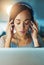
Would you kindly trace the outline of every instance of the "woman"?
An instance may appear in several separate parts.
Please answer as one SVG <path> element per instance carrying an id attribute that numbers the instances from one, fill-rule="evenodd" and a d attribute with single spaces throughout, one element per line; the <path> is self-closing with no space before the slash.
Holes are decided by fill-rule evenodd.
<path id="1" fill-rule="evenodd" d="M 10 13 L 10 16 L 8 24 L 7 23 L 6 35 L 1 37 L 0 40 L 0 47 L 4 47 L 6 48 L 13 47 L 11 48 L 18 47 L 44 47 L 44 45 L 42 41 L 41 40 L 40 36 L 38 34 L 38 28 L 37 24 L 34 20 L 33 14 L 33 10 L 31 6 L 26 3 L 22 2 L 19 2 L 14 5 L 13 6 Z M 16 31 L 14 34 L 14 29 Z"/>

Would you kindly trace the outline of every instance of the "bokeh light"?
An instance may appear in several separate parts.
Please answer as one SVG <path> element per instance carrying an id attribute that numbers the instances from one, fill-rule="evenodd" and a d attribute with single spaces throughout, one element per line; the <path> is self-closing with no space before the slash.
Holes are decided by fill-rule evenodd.
<path id="1" fill-rule="evenodd" d="M 7 7 L 6 5 L 6 12 L 9 16 L 10 13 L 11 7 L 12 9 L 12 5 L 8 5 Z"/>

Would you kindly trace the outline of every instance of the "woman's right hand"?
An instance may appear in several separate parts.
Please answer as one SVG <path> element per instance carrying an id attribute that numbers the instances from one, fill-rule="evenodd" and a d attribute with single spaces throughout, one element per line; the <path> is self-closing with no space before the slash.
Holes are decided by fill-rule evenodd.
<path id="1" fill-rule="evenodd" d="M 9 21 L 11 22 L 8 22 L 6 30 L 6 38 L 5 43 L 5 47 L 9 47 L 11 40 L 12 40 L 14 27 L 11 27 L 15 25 L 11 23 L 13 23 L 13 20 Z"/>

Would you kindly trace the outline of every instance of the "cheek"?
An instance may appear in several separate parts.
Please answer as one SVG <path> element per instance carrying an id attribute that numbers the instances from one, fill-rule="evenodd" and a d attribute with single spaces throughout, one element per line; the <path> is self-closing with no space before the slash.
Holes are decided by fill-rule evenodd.
<path id="1" fill-rule="evenodd" d="M 17 26 L 14 22 L 15 28 L 15 30 L 17 30 Z"/>
<path id="2" fill-rule="evenodd" d="M 15 25 L 15 30 L 17 31 L 21 30 L 20 29 L 18 25 Z"/>
<path id="3" fill-rule="evenodd" d="M 29 25 L 25 26 L 26 31 L 28 28 L 29 30 Z"/>

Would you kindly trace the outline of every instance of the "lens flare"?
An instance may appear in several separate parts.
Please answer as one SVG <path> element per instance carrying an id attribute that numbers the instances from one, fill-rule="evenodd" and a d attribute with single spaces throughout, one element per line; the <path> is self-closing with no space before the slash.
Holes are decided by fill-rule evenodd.
<path id="1" fill-rule="evenodd" d="M 7 8 L 6 11 L 9 16 L 12 5 L 10 5 L 5 8 Z"/>

